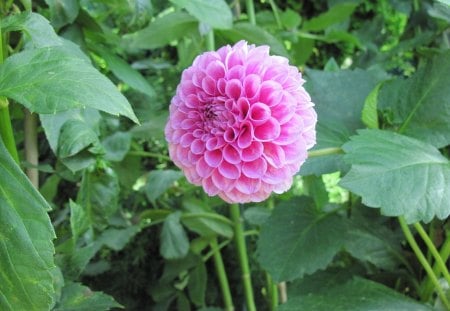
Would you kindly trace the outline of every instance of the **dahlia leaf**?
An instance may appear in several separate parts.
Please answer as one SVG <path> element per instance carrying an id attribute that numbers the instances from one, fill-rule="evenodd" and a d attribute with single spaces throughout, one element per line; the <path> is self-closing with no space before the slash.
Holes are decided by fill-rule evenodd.
<path id="1" fill-rule="evenodd" d="M 220 33 L 228 39 L 232 41 L 247 40 L 250 44 L 263 45 L 269 45 L 271 49 L 271 53 L 281 56 L 288 57 L 289 55 L 282 43 L 275 37 L 271 34 L 262 28 L 252 24 L 248 23 L 236 23 L 232 29 L 220 31 Z"/>
<path id="2" fill-rule="evenodd" d="M 92 291 L 87 287 L 79 283 L 75 282 L 67 282 L 62 289 L 62 293 L 61 298 L 58 304 L 54 309 L 55 311 L 70 310 L 109 310 L 113 308 L 122 308 L 124 307 L 114 300 L 114 298 L 102 292 L 96 292 Z"/>
<path id="3" fill-rule="evenodd" d="M 392 111 L 394 124 L 399 126 L 399 132 L 403 134 L 417 138 L 440 148 L 450 144 L 450 89 L 448 86 L 448 75 L 450 71 L 450 52 L 448 51 L 436 56 L 424 65 L 420 67 L 414 76 L 407 80 L 396 79 L 388 82 L 381 88 L 378 101 L 379 109 L 388 111 Z"/>
<path id="4" fill-rule="evenodd" d="M 171 2 L 187 10 L 187 11 L 201 22 L 206 24 L 216 29 L 230 29 L 232 26 L 233 17 L 230 8 L 224 0 L 171 0 Z"/>
<path id="5" fill-rule="evenodd" d="M 334 24 L 342 22 L 349 18 L 357 6 L 357 3 L 343 2 L 345 3 L 338 4 L 333 6 L 328 10 L 324 13 L 305 22 L 301 30 L 310 31 L 319 31 L 324 30 L 328 27 Z"/>
<path id="6" fill-rule="evenodd" d="M 275 281 L 290 281 L 324 268 L 329 264 L 344 244 L 346 235 L 347 223 L 334 213 L 319 213 L 314 209 L 312 200 L 302 198 L 283 203 L 276 207 L 268 220 L 262 226 L 257 251 L 258 261 L 265 270 L 269 272 Z"/>
<path id="7" fill-rule="evenodd" d="M 49 205 L 39 193 L 31 184 L 28 179 L 12 159 L 0 139 L 0 272 L 0 310 L 46 310 L 52 307 L 54 289 L 53 284 L 52 271 L 55 267 L 53 259 L 54 249 L 52 241 L 56 236 L 46 211 L 50 209 Z"/>
<path id="8" fill-rule="evenodd" d="M 130 105 L 127 100 L 110 81 L 99 72 L 79 54 L 69 51 L 67 46 L 54 46 L 23 51 L 8 58 L 0 67 L 0 96 L 5 96 L 13 99 L 26 107 L 31 111 L 46 114 L 50 114 L 75 108 L 91 107 L 115 115 L 123 115 L 138 123 L 138 121 Z"/>
<path id="9" fill-rule="evenodd" d="M 306 82 L 305 87 L 310 93 L 312 100 L 315 104 L 315 108 L 319 117 L 317 127 L 317 144 L 312 150 L 341 147 L 357 129 L 365 127 L 361 119 L 361 116 L 366 98 L 378 83 L 386 78 L 385 72 L 377 70 L 366 70 L 357 69 L 355 70 L 344 70 L 333 72 L 329 72 L 314 70 L 306 70 Z M 305 175 L 315 174 L 319 175 L 347 169 L 342 160 L 342 155 L 332 155 L 330 156 L 312 158 L 308 158 L 301 168 L 300 174 Z"/>
<path id="10" fill-rule="evenodd" d="M 174 212 L 167 217 L 164 222 L 161 233 L 161 241 L 160 252 L 162 256 L 166 259 L 179 259 L 184 257 L 188 254 L 189 248 L 189 241 L 186 233 L 183 227 L 180 222 L 181 212 Z"/>
<path id="11" fill-rule="evenodd" d="M 190 15 L 184 12 L 175 12 L 155 19 L 149 26 L 134 33 L 130 34 L 124 35 L 122 44 L 127 50 L 144 49 L 153 49 L 165 46 L 166 45 L 175 40 L 185 37 L 187 33 L 193 32 L 197 32 L 198 23 L 196 19 Z"/>
<path id="12" fill-rule="evenodd" d="M 155 170 L 150 172 L 147 179 L 147 183 L 145 187 L 145 191 L 147 198 L 151 201 L 155 200 L 173 185 L 173 183 L 182 177 L 183 175 L 181 171 L 169 170 Z"/>
<path id="13" fill-rule="evenodd" d="M 342 146 L 346 153 L 345 160 L 352 165 L 351 170 L 340 182 L 341 186 L 361 196 L 364 204 L 370 207 L 381 208 L 382 215 L 391 216 L 404 216 L 408 223 L 413 223 L 419 221 L 429 222 L 435 217 L 445 219 L 450 213 L 450 162 L 435 148 L 428 144 L 406 136 L 391 132 L 372 129 L 359 131 L 359 135 L 353 136 L 351 141 Z"/>
<path id="14" fill-rule="evenodd" d="M 329 278 L 322 280 L 323 286 L 313 290 L 308 290 L 308 285 L 306 282 L 310 278 L 305 279 L 305 283 L 304 290 L 297 293 L 290 291 L 288 301 L 277 309 L 283 311 L 305 310 L 326 311 L 330 310 L 339 311 L 355 310 L 362 311 L 392 311 L 401 310 L 424 311 L 432 311 L 432 307 L 419 303 L 381 284 L 368 280 L 357 277 L 344 283 L 340 282 L 331 287 L 327 286 L 329 282 Z"/>

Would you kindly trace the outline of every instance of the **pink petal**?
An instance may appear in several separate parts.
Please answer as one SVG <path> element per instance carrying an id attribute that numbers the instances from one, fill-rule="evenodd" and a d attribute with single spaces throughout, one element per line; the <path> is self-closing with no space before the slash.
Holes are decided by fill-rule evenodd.
<path id="1" fill-rule="evenodd" d="M 249 111 L 250 110 L 250 106 L 249 102 L 246 98 L 242 97 L 238 99 L 237 104 L 237 109 L 239 114 L 238 117 L 239 120 L 242 121 L 246 119 Z"/>
<path id="2" fill-rule="evenodd" d="M 238 132 L 234 127 L 230 127 L 226 129 L 224 133 L 224 140 L 229 143 L 234 142 L 238 136 Z"/>
<path id="3" fill-rule="evenodd" d="M 260 190 L 261 185 L 261 181 L 262 180 L 258 179 L 249 178 L 245 176 L 241 176 L 239 179 L 236 183 L 236 189 L 245 194 L 251 194 L 255 193 Z"/>
<path id="4" fill-rule="evenodd" d="M 258 102 L 252 105 L 251 105 L 249 113 L 249 118 L 253 125 L 257 126 L 262 124 L 264 123 L 270 118 L 271 114 L 270 108 L 266 105 L 262 103 Z"/>
<path id="5" fill-rule="evenodd" d="M 245 94 L 247 98 L 253 98 L 259 95 L 259 89 L 261 82 L 261 78 L 259 75 L 253 74 L 249 74 L 251 75 L 246 76 L 244 80 L 244 88 Z"/>
<path id="6" fill-rule="evenodd" d="M 221 61 L 215 60 L 217 61 L 214 61 L 209 64 L 208 65 L 206 69 L 206 73 L 211 77 L 216 80 L 217 80 L 224 77 L 225 75 L 225 69 L 224 65 Z"/>
<path id="7" fill-rule="evenodd" d="M 260 141 L 270 141 L 276 139 L 280 134 L 280 125 L 277 120 L 273 119 L 275 118 L 269 118 L 265 123 L 261 125 L 256 127 L 254 131 L 254 138 Z"/>
<path id="8" fill-rule="evenodd" d="M 216 81 L 212 78 L 208 76 L 206 76 L 202 81 L 202 88 L 207 94 L 211 95 L 215 95 L 216 87 Z"/>
<path id="9" fill-rule="evenodd" d="M 217 187 L 215 185 L 211 177 L 209 177 L 202 180 L 202 185 L 206 193 L 210 195 L 211 196 L 217 195 L 220 191 L 221 190 Z"/>
<path id="10" fill-rule="evenodd" d="M 265 143 L 264 146 L 264 157 L 270 165 L 276 168 L 278 168 L 284 165 L 285 161 L 285 153 L 283 149 L 283 148 L 276 144 L 270 143 Z"/>
<path id="11" fill-rule="evenodd" d="M 188 132 L 189 133 L 185 133 L 181 138 L 180 142 L 181 146 L 185 148 L 189 147 L 194 140 L 195 139 L 193 135 L 192 134 Z"/>
<path id="12" fill-rule="evenodd" d="M 195 139 L 192 143 L 190 147 L 191 152 L 195 154 L 202 154 L 205 150 L 205 145 L 204 141 L 203 141 L 199 139 Z"/>
<path id="13" fill-rule="evenodd" d="M 253 141 L 248 147 L 242 150 L 241 155 L 242 160 L 247 162 L 252 161 L 258 158 L 262 155 L 264 147 L 262 143 L 258 141 Z"/>
<path id="14" fill-rule="evenodd" d="M 259 101 L 268 105 L 269 106 L 275 106 L 281 101 L 283 94 L 281 90 L 281 86 L 276 82 L 272 81 L 264 81 L 261 85 L 259 95 Z"/>
<path id="15" fill-rule="evenodd" d="M 219 171 L 216 169 L 211 176 L 213 182 L 216 187 L 223 191 L 227 191 L 231 190 L 234 186 L 236 181 L 234 180 L 236 179 L 231 179 L 226 177 L 222 174 L 220 172 L 219 173 L 220 169 L 219 167 Z"/>
<path id="16" fill-rule="evenodd" d="M 219 171 L 224 177 L 232 179 L 236 179 L 239 178 L 240 174 L 241 174 L 240 169 L 238 165 L 229 163 L 223 160 L 218 168 Z"/>
<path id="17" fill-rule="evenodd" d="M 290 177 L 290 173 L 289 169 L 285 167 L 277 168 L 274 167 L 269 165 L 265 174 L 262 178 L 262 182 L 263 181 L 269 184 L 276 184 L 282 182 L 288 178 Z"/>
<path id="18" fill-rule="evenodd" d="M 239 134 L 238 141 L 237 141 L 239 149 L 240 148 L 247 148 L 252 143 L 253 137 L 253 127 L 251 124 L 247 122 L 242 125 L 241 130 Z"/>
<path id="19" fill-rule="evenodd" d="M 290 144 L 283 146 L 283 149 L 286 156 L 286 163 L 290 164 L 306 160 L 307 154 L 307 150 L 306 145 L 304 140 L 301 136 L 299 137 L 298 137 L 296 141 Z"/>
<path id="20" fill-rule="evenodd" d="M 197 174 L 203 178 L 209 177 L 214 169 L 215 168 L 213 168 L 207 164 L 203 157 L 197 161 L 195 169 L 196 169 Z"/>
<path id="21" fill-rule="evenodd" d="M 264 159 L 260 158 L 257 159 L 251 162 L 244 162 L 242 166 L 242 171 L 245 176 L 252 178 L 261 178 L 265 173 L 267 169 L 267 163 Z"/>
<path id="22" fill-rule="evenodd" d="M 239 152 L 233 145 L 229 144 L 223 148 L 223 156 L 226 161 L 232 164 L 237 164 L 241 162 L 241 158 Z"/>
<path id="23" fill-rule="evenodd" d="M 217 150 L 207 150 L 205 153 L 204 157 L 205 161 L 209 166 L 214 167 L 218 167 L 222 161 L 222 151 L 219 149 L 215 149 Z"/>
<path id="24" fill-rule="evenodd" d="M 277 119 L 280 124 L 283 124 L 289 121 L 293 116 L 295 112 L 296 108 L 296 102 L 294 97 L 285 91 L 281 102 L 277 105 L 272 107 L 271 109 L 272 115 L 275 119 Z"/>
<path id="25" fill-rule="evenodd" d="M 242 87 L 241 82 L 237 79 L 232 79 L 227 82 L 225 89 L 225 94 L 230 98 L 232 98 L 236 100 L 240 97 L 241 97 L 242 91 Z"/>
<path id="26" fill-rule="evenodd" d="M 292 119 L 287 123 L 282 125 L 281 128 L 279 135 L 280 134 L 276 141 L 281 145 L 286 145 L 291 143 L 295 141 L 301 133 L 302 131 L 302 123 L 301 119 L 298 115 L 294 115 Z"/>

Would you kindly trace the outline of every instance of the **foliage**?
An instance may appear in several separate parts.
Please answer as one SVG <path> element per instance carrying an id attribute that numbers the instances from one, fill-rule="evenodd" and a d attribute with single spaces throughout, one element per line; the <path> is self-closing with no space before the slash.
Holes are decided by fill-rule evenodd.
<path id="1" fill-rule="evenodd" d="M 285 56 L 302 71 L 318 115 L 317 143 L 295 180 L 292 190 L 261 203 L 240 206 L 254 295 L 257 310 L 449 310 L 448 291 L 449 274 L 444 264 L 450 255 L 450 238 L 446 221 L 450 213 L 450 85 L 450 5 L 448 1 L 352 0 L 291 1 L 77 0 L 0 1 L 0 310 L 106 310 L 120 307 L 129 310 L 220 310 L 226 303 L 226 281 L 236 310 L 243 310 L 249 293 L 241 275 L 242 249 L 232 243 L 239 234 L 228 205 L 190 185 L 169 159 L 163 133 L 169 104 L 184 69 L 191 64 L 195 56 L 207 50 L 244 39 L 253 44 L 268 44 L 272 54 Z M 30 177 L 38 172 L 37 182 Z M 288 303 L 281 304 L 286 293 Z"/>

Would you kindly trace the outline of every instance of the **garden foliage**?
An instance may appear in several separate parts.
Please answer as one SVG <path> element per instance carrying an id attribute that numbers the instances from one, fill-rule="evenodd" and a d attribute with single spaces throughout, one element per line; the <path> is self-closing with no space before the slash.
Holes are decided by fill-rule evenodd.
<path id="1" fill-rule="evenodd" d="M 190 66 L 194 58 L 205 51 L 243 40 L 255 45 L 269 45 L 271 55 L 283 56 L 300 69 L 317 114 L 317 142 L 296 177 L 290 190 L 261 202 L 240 205 L 255 300 L 257 310 L 450 310 L 449 274 L 445 264 L 450 254 L 450 234 L 447 222 L 450 212 L 450 3 L 446 0 L 409 1 L 329 0 L 314 1 L 136 0 L 74 0 L 16 1 L 0 1 L 0 310 L 106 310 L 118 307 L 133 310 L 220 310 L 226 305 L 222 281 L 227 278 L 235 310 L 244 310 L 249 293 L 243 288 L 234 239 L 238 233 L 228 205 L 217 197 L 209 197 L 202 188 L 190 184 L 169 158 L 164 132 L 170 102 L 184 69 Z M 218 261 L 223 259 L 226 277 L 218 272 Z"/>

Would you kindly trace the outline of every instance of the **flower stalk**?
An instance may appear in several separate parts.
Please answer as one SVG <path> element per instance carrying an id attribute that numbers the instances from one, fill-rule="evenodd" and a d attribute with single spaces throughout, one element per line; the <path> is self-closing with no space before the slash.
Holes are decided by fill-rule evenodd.
<path id="1" fill-rule="evenodd" d="M 415 254 L 417 258 L 428 275 L 436 290 L 438 295 L 442 302 L 449 311 L 450 309 L 450 304 L 441 285 L 440 284 L 438 279 L 432 268 L 426 259 L 425 255 L 424 255 L 419 246 L 415 240 L 413 235 L 403 216 L 399 216 L 398 219 L 403 232 L 405 237 Z"/>
<path id="2" fill-rule="evenodd" d="M 217 239 L 216 237 L 210 242 L 210 246 L 213 253 L 213 257 L 217 275 L 219 282 L 226 311 L 233 311 L 234 309 L 231 293 L 228 280 L 225 269 L 224 263 L 221 255 L 219 246 L 218 245 Z"/>
<path id="3" fill-rule="evenodd" d="M 254 6 L 253 0 L 246 0 L 246 9 L 250 24 L 256 25 L 255 9 Z"/>
<path id="4" fill-rule="evenodd" d="M 230 212 L 231 218 L 234 223 L 234 233 L 237 252 L 239 262 L 242 274 L 242 279 L 247 308 L 248 311 L 256 311 L 256 307 L 255 305 L 250 271 L 247 253 L 246 242 L 245 243 L 244 232 L 240 212 L 240 208 L 238 204 L 235 203 L 230 205 Z"/>

